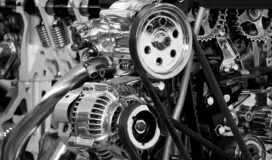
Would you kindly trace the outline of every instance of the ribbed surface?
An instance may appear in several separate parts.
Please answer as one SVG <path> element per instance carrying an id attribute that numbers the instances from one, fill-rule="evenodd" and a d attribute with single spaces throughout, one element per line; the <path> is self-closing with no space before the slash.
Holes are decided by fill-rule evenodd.
<path id="1" fill-rule="evenodd" d="M 271 124 L 270 120 L 271 115 L 271 111 L 265 110 L 261 110 L 256 112 L 255 113 L 252 118 L 252 120 L 250 124 L 251 132 L 252 134 L 258 136 L 259 138 L 266 139 L 272 141 L 270 140 L 271 138 Z"/>
<path id="2" fill-rule="evenodd" d="M 95 103 L 92 108 L 89 118 L 89 133 L 93 135 L 98 135 L 102 133 L 102 129 L 103 115 L 106 108 L 107 107 L 110 100 L 111 99 L 105 96 L 99 96 L 95 102 Z"/>
<path id="3" fill-rule="evenodd" d="M 107 150 L 103 150 L 101 151 L 97 151 L 97 156 L 104 160 L 111 160 L 113 157 L 109 151 Z"/>

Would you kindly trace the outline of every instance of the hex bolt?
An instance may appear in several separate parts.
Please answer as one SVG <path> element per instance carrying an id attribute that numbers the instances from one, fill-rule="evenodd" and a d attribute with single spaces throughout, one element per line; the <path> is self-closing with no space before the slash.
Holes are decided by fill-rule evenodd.
<path id="1" fill-rule="evenodd" d="M 135 130 L 139 133 L 141 134 L 145 132 L 147 128 L 147 126 L 145 122 L 146 121 L 141 120 L 137 120 L 135 126 Z"/>

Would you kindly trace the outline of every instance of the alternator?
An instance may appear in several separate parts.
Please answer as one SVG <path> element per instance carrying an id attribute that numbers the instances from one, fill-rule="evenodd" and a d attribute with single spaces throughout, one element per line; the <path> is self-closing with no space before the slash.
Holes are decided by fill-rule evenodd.
<path id="1" fill-rule="evenodd" d="M 93 150 L 100 159 L 127 159 L 129 154 L 124 150 L 120 140 L 118 128 L 119 123 L 130 124 L 130 122 L 119 122 L 119 118 L 123 110 L 128 106 L 135 103 L 142 104 L 138 110 L 139 112 L 142 111 L 149 115 L 153 115 L 144 104 L 144 101 L 139 98 L 132 87 L 124 85 L 120 85 L 101 83 L 85 83 L 82 89 L 71 91 L 59 101 L 55 108 L 54 115 L 55 119 L 58 123 L 58 133 L 61 138 L 68 147 L 70 149 L 78 154 L 87 155 L 89 149 Z M 146 131 L 139 129 L 139 135 L 143 134 L 148 134 L 148 138 L 144 140 L 146 146 L 135 146 L 136 148 L 145 150 L 154 146 L 158 140 L 160 135 L 160 131 L 158 127 L 158 123 L 152 118 L 152 124 L 153 130 Z M 139 122 L 142 122 L 147 125 L 150 122 L 145 122 L 144 119 L 139 119 Z M 135 143 L 136 139 L 132 137 L 132 142 L 136 145 L 141 143 Z M 129 128 L 130 131 L 134 130 L 133 124 Z M 143 127 L 138 125 L 139 128 Z"/>

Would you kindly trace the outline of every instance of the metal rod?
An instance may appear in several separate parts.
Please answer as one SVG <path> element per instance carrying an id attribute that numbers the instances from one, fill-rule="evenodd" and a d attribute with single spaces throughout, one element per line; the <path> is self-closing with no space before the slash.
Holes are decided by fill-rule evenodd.
<path id="1" fill-rule="evenodd" d="M 82 84 L 88 76 L 84 67 L 81 64 L 76 67 L 65 74 L 62 79 L 59 80 L 52 88 L 42 99 L 42 100 L 32 111 L 25 115 L 25 116 L 17 126 L 12 130 L 7 138 L 6 144 L 3 152 L 2 159 L 5 160 L 15 160 L 18 156 L 24 143 L 32 134 L 43 121 L 47 117 L 53 112 L 55 104 L 70 90 L 75 88 Z"/>
<path id="2" fill-rule="evenodd" d="M 182 77 L 180 90 L 178 99 L 174 112 L 172 116 L 173 119 L 178 120 L 183 109 L 184 104 L 188 87 L 190 78 L 193 61 L 194 53 L 194 51 L 192 51 L 192 53 L 190 56 L 190 58 L 187 65 L 186 66 L 183 77 Z M 198 34 L 200 29 L 203 16 L 205 12 L 205 8 L 201 7 L 200 7 L 197 15 L 196 20 L 194 27 L 194 32 L 196 35 Z M 169 134 L 164 148 L 163 160 L 169 160 L 169 158 L 171 151 L 171 147 L 173 143 L 173 140 Z"/>
<path id="3" fill-rule="evenodd" d="M 249 160 L 251 160 L 252 159 L 250 154 L 238 129 L 236 125 L 228 108 L 228 106 L 223 97 L 223 95 L 221 91 L 217 81 L 214 75 L 206 58 L 204 52 L 201 47 L 196 37 L 197 36 L 193 34 L 193 46 L 195 50 L 195 52 L 202 67 L 207 80 L 215 98 L 216 99 L 219 106 L 231 129 L 235 139 L 237 142 L 242 152 L 244 159 Z"/>

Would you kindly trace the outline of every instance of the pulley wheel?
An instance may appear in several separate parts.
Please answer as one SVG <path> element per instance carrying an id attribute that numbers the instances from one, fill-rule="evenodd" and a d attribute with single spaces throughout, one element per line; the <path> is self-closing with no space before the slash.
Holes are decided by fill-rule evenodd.
<path id="1" fill-rule="evenodd" d="M 190 25 L 184 13 L 180 9 L 173 5 L 169 4 L 151 4 L 146 6 L 138 13 L 133 22 L 132 27 L 130 33 L 129 46 L 130 52 L 132 56 L 133 61 L 135 61 L 135 57 L 137 57 L 142 66 L 149 76 L 156 79 L 169 79 L 175 76 L 181 72 L 186 65 L 189 59 L 192 49 L 192 33 Z"/>
<path id="2" fill-rule="evenodd" d="M 149 110 L 148 106 L 147 106 L 143 104 L 131 104 L 131 105 L 124 109 L 120 116 L 118 125 L 119 125 L 118 129 L 119 135 L 122 141 L 122 138 L 127 137 L 127 141 L 131 144 L 137 149 L 140 150 L 144 150 L 149 149 L 155 145 L 158 141 L 160 136 L 160 130 L 156 119 L 153 113 Z"/>

